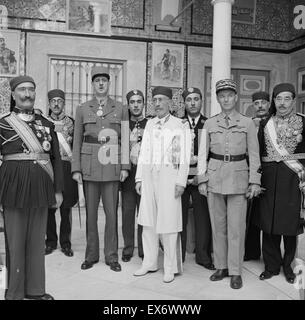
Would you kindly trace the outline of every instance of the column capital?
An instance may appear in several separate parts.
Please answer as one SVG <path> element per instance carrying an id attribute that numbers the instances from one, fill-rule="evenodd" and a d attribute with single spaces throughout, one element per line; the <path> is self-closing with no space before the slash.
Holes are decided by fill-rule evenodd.
<path id="1" fill-rule="evenodd" d="M 211 0 L 211 4 L 214 5 L 218 3 L 228 3 L 233 5 L 235 1 L 236 0 Z"/>

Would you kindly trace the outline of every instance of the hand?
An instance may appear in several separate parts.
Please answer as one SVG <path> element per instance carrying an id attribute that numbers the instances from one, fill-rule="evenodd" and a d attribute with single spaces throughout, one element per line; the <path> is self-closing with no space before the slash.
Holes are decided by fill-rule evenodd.
<path id="1" fill-rule="evenodd" d="M 120 182 L 124 182 L 128 176 L 129 174 L 127 170 L 121 170 L 120 175 Z"/>
<path id="2" fill-rule="evenodd" d="M 136 182 L 135 188 L 137 193 L 141 196 L 141 189 L 142 183 L 140 182 Z"/>
<path id="3" fill-rule="evenodd" d="M 201 183 L 200 185 L 199 183 L 198 189 L 200 194 L 207 197 L 207 183 Z"/>
<path id="4" fill-rule="evenodd" d="M 178 198 L 182 196 L 180 195 L 182 195 L 184 191 L 184 187 L 179 185 L 176 185 L 175 188 L 175 198 Z"/>
<path id="5" fill-rule="evenodd" d="M 246 196 L 247 198 L 252 199 L 254 197 L 255 197 L 259 196 L 262 191 L 263 190 L 265 190 L 259 186 L 261 185 L 255 184 L 250 184 L 247 191 Z"/>
<path id="6" fill-rule="evenodd" d="M 197 186 L 198 186 L 198 176 L 194 176 L 192 183 L 192 185 Z"/>
<path id="7" fill-rule="evenodd" d="M 82 174 L 79 172 L 74 172 L 72 176 L 72 178 L 80 184 L 82 184 Z"/>
<path id="8" fill-rule="evenodd" d="M 58 208 L 60 207 L 63 201 L 63 197 L 62 192 L 57 192 L 59 193 L 55 193 L 56 203 L 55 207 Z"/>

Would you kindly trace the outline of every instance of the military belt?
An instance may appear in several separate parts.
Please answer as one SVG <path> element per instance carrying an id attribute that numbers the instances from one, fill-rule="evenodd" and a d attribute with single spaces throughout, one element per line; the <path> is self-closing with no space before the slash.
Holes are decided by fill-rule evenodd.
<path id="1" fill-rule="evenodd" d="M 226 162 L 239 161 L 246 159 L 246 154 L 234 155 L 227 154 L 223 155 L 216 154 L 212 152 L 210 152 L 208 157 L 219 160 Z"/>
<path id="2" fill-rule="evenodd" d="M 13 153 L 15 154 L 11 154 L 3 155 L 3 161 L 18 160 L 38 160 L 36 161 L 43 160 L 50 160 L 50 158 L 49 154 L 43 153 Z"/>

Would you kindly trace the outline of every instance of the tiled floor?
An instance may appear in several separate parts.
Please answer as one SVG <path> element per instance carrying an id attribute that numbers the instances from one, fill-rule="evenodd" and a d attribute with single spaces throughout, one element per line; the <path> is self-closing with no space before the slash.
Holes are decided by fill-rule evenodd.
<path id="1" fill-rule="evenodd" d="M 75 255 L 70 258 L 63 255 L 59 249 L 46 257 L 46 282 L 47 292 L 51 294 L 57 299 L 73 300 L 84 299 L 101 300 L 99 299 L 115 300 L 120 299 L 125 300 L 152 300 L 156 299 L 167 300 L 177 299 L 212 300 L 223 300 L 228 299 L 241 300 L 245 299 L 282 300 L 299 300 L 299 291 L 285 281 L 283 274 L 266 281 L 259 280 L 258 276 L 263 269 L 262 261 L 244 263 L 243 276 L 244 287 L 239 290 L 234 290 L 229 287 L 229 277 L 220 282 L 212 282 L 208 279 L 212 272 L 194 263 L 194 254 L 187 254 L 183 275 L 177 276 L 172 283 L 166 284 L 162 281 L 163 276 L 162 269 L 157 272 L 141 277 L 133 277 L 133 272 L 141 266 L 141 259 L 137 257 L 137 251 L 130 262 L 126 263 L 120 261 L 122 268 L 122 272 L 113 272 L 104 263 L 103 254 L 103 237 L 104 213 L 100 208 L 99 223 L 101 254 L 101 261 L 89 270 L 81 270 L 80 266 L 84 258 L 85 246 L 85 214 L 82 208 L 82 227 L 80 228 L 77 209 L 73 209 L 73 223 L 72 244 Z M 121 215 L 119 211 L 119 253 L 121 258 L 122 241 L 121 226 Z M 0 252 L 3 258 L 4 252 L 3 233 L 0 233 Z M 0 290 L 0 300 L 3 299 L 4 290 Z M 162 265 L 162 252 L 160 252 L 160 268 Z"/>

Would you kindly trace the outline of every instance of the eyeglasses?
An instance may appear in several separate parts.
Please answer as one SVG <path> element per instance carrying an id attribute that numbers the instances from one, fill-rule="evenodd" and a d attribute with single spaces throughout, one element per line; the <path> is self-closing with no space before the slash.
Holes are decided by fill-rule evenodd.
<path id="1" fill-rule="evenodd" d="M 52 99 L 50 100 L 50 104 L 54 105 L 55 104 L 64 104 L 64 100 L 60 98 L 56 99 Z"/>
<path id="2" fill-rule="evenodd" d="M 285 97 L 279 97 L 279 96 L 275 98 L 275 101 L 279 103 L 283 103 L 281 102 L 288 103 L 290 102 L 294 99 L 291 97 L 287 97 L 289 96 Z"/>

